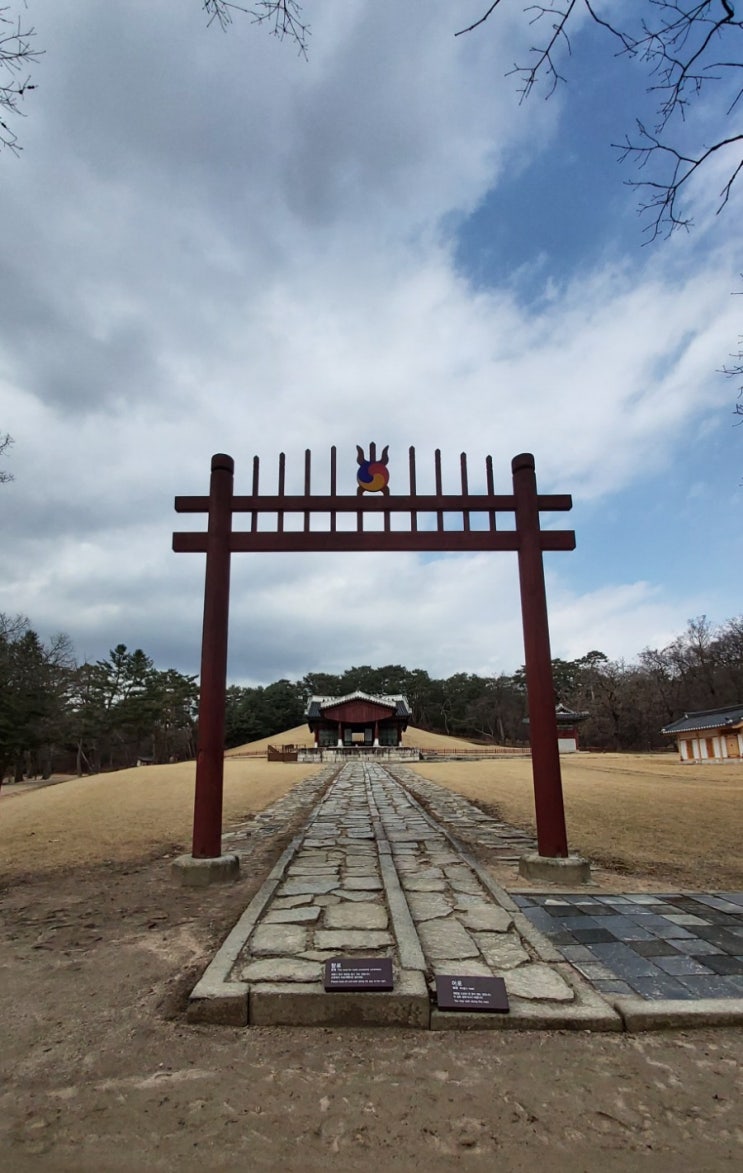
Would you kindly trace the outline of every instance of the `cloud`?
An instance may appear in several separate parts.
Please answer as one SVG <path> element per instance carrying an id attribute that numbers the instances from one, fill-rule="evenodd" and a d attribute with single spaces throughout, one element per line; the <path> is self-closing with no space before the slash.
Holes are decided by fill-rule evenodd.
<path id="1" fill-rule="evenodd" d="M 561 103 L 514 105 L 512 82 L 501 79 L 512 59 L 514 25 L 502 25 L 502 37 L 453 38 L 451 5 L 315 4 L 309 63 L 239 20 L 227 37 L 205 28 L 198 3 L 105 5 L 79 0 L 71 8 L 37 0 L 33 16 L 46 47 L 19 160 L 4 160 L 2 262 L 9 279 L 0 287 L 0 427 L 13 433 L 15 482 L 2 488 L 4 564 L 0 609 L 26 612 L 41 632 L 68 629 L 82 657 L 97 658 L 118 642 L 144 647 L 157 660 L 193 672 L 198 666 L 203 559 L 170 552 L 170 531 L 203 524 L 173 514 L 174 495 L 206 492 L 210 454 L 226 450 L 237 459 L 236 491 L 249 491 L 253 453 L 260 454 L 263 491 L 275 487 L 277 452 L 287 452 L 287 487 L 302 487 L 304 448 L 313 450 L 313 488 L 327 488 L 327 449 L 337 444 L 342 492 L 355 492 L 355 444 L 391 444 L 392 491 L 406 490 L 408 445 L 419 453 L 419 491 L 433 486 L 432 450 L 442 448 L 446 486 L 457 487 L 460 451 L 470 453 L 470 486 L 483 487 L 485 454 L 493 453 L 497 492 L 510 489 L 510 457 L 533 450 L 543 491 L 573 492 L 578 502 L 612 499 L 674 461 L 681 438 L 718 412 L 730 389 L 712 375 L 737 333 L 731 241 L 675 244 L 665 252 L 586 252 L 532 301 L 517 295 L 510 275 L 478 288 L 456 262 L 458 224 L 507 173 L 570 132 Z M 264 680 L 359 662 L 408 662 L 436 672 L 512 670 L 522 659 L 515 567 L 506 556 L 430 559 L 368 556 L 234 558 L 230 672 L 241 679 Z M 641 565 L 627 566 L 626 581 L 584 588 L 564 555 L 554 573 L 553 650 L 630 655 L 701 608 L 680 583 L 650 583 Z"/>

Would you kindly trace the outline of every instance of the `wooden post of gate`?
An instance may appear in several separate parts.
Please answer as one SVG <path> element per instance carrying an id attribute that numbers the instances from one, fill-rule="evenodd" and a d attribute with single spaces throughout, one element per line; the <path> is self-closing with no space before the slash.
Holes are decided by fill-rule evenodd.
<path id="1" fill-rule="evenodd" d="M 538 845 L 540 857 L 568 858 L 568 849 L 563 800 L 543 563 L 534 456 L 524 452 L 513 459 L 512 465 L 523 631 Z"/>
<path id="2" fill-rule="evenodd" d="M 212 456 L 210 481 L 201 666 L 198 738 L 192 854 L 195 859 L 213 859 L 221 856 L 222 804 L 224 763 L 225 700 L 227 663 L 232 509 L 234 462 L 233 458 L 223 453 Z"/>

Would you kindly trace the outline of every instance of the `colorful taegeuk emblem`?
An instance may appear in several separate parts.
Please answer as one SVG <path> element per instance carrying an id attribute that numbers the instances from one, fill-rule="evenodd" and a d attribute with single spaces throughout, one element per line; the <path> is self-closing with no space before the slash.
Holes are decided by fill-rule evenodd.
<path id="1" fill-rule="evenodd" d="M 389 495 L 388 483 L 389 479 L 388 464 L 388 446 L 384 447 L 381 457 L 377 461 L 376 452 L 376 445 L 372 442 L 369 447 L 369 459 L 367 460 L 361 447 L 357 445 L 357 462 L 359 466 L 357 474 L 358 489 L 356 494 L 361 495 L 366 492 L 381 492 L 385 495 Z"/>

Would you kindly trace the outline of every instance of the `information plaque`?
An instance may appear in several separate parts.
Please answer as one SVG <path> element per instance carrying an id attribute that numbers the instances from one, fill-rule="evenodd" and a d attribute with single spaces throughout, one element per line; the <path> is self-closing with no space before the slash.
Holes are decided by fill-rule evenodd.
<path id="1" fill-rule="evenodd" d="M 473 976 L 436 976 L 436 989 L 437 1005 L 440 1010 L 480 1011 L 505 1013 L 509 1011 L 508 997 L 504 979 L 497 977 Z"/>
<path id="2" fill-rule="evenodd" d="M 393 990 L 393 979 L 392 960 L 388 958 L 337 958 L 326 961 L 324 975 L 324 987 L 326 992 L 341 991 L 364 991 L 368 990 L 389 991 Z"/>

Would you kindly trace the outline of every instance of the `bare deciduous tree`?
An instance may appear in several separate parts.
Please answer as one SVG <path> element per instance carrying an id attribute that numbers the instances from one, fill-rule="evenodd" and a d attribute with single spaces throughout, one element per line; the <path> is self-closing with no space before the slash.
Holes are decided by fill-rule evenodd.
<path id="1" fill-rule="evenodd" d="M 493 0 L 477 20 L 456 35 L 471 32 L 508 7 L 521 2 L 526 19 L 545 35 L 530 51 L 527 63 L 514 65 L 513 72 L 520 80 L 520 98 L 525 99 L 540 82 L 545 84 L 548 96 L 564 81 L 563 61 L 571 55 L 571 34 L 585 14 L 612 39 L 618 55 L 639 60 L 648 68 L 648 91 L 656 101 L 655 122 L 651 128 L 638 118 L 635 133 L 627 135 L 623 144 L 615 144 L 622 157 L 632 159 L 642 170 L 650 164 L 655 176 L 629 182 L 642 190 L 641 210 L 649 215 L 647 229 L 650 239 L 690 226 L 691 220 L 681 203 L 691 179 L 714 158 L 723 158 L 724 178 L 716 210 L 721 212 L 743 167 L 743 130 L 732 120 L 740 114 L 743 91 L 743 22 L 731 0 L 647 0 L 627 6 L 620 14 L 602 17 L 595 0 L 549 0 L 524 6 L 522 0 Z M 715 89 L 721 103 L 716 115 L 716 130 L 710 143 L 706 138 L 691 149 L 674 140 L 677 125 L 684 121 L 695 99 L 710 97 Z"/>

